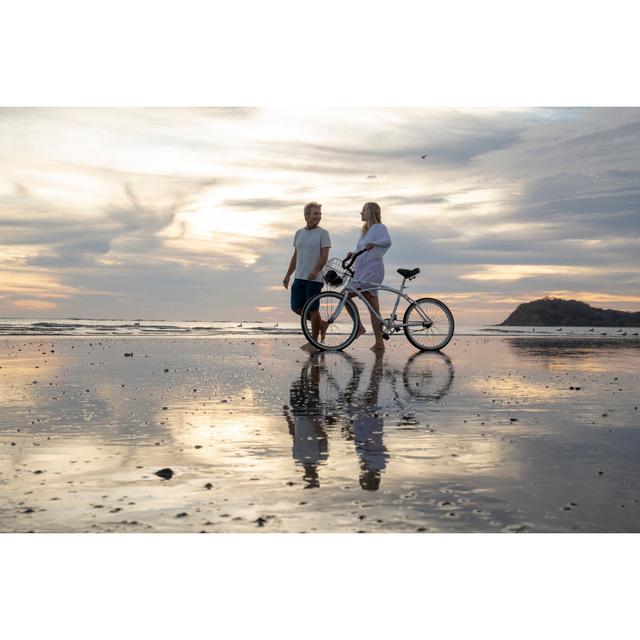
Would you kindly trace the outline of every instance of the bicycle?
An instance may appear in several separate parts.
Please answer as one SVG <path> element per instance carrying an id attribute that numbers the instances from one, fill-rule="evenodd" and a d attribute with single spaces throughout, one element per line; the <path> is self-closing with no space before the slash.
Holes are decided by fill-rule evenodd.
<path id="1" fill-rule="evenodd" d="M 355 340 L 360 322 L 359 311 L 348 295 L 353 292 L 368 308 L 381 324 L 384 339 L 388 340 L 391 335 L 403 330 L 408 341 L 421 351 L 438 351 L 446 346 L 453 336 L 455 323 L 452 313 L 444 303 L 434 298 L 427 297 L 414 300 L 404 293 L 407 280 L 413 280 L 420 272 L 420 268 L 396 270 L 403 278 L 400 290 L 381 284 L 364 282 L 369 287 L 362 289 L 349 289 L 349 283 L 354 274 L 352 267 L 356 258 L 368 249 L 364 249 L 341 261 L 337 258 L 328 261 L 322 271 L 322 277 L 330 289 L 317 294 L 307 301 L 301 313 L 302 330 L 308 342 L 320 350 L 341 350 L 347 347 Z M 390 316 L 385 319 L 373 309 L 362 293 L 379 290 L 395 293 L 397 297 Z M 317 303 L 320 316 L 320 331 L 314 338 L 311 320 L 312 309 Z M 401 323 L 396 314 L 401 298 L 409 303 Z"/>

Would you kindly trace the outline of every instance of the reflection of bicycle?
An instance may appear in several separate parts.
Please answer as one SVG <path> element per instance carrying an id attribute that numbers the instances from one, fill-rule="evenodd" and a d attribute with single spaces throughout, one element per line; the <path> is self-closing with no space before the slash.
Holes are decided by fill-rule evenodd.
<path id="1" fill-rule="evenodd" d="M 323 269 L 323 280 L 332 290 L 322 292 L 309 299 L 303 308 L 301 315 L 302 330 L 309 343 L 321 350 L 340 350 L 346 348 L 355 340 L 360 322 L 358 310 L 354 302 L 347 296 L 354 292 L 380 322 L 384 339 L 388 340 L 391 335 L 403 330 L 410 343 L 422 351 L 436 351 L 445 347 L 452 338 L 454 331 L 454 318 L 447 306 L 437 299 L 428 297 L 415 300 L 404 294 L 406 280 L 414 280 L 420 269 L 398 269 L 398 273 L 403 277 L 401 288 L 397 289 L 376 283 L 364 283 L 368 288 L 358 289 L 349 289 L 349 283 L 354 274 L 351 268 L 356 258 L 367 250 L 365 249 L 342 261 L 335 258 L 329 261 Z M 367 292 L 374 292 L 379 290 L 387 291 L 397 294 L 396 300 L 389 318 L 383 318 L 375 311 L 362 293 Z M 319 310 L 321 321 L 321 328 L 318 337 L 314 338 L 311 320 L 314 308 Z M 397 318 L 396 314 L 401 298 L 409 303 L 401 323 Z"/>
<path id="2" fill-rule="evenodd" d="M 348 407 L 352 406 L 359 391 L 361 378 L 365 370 L 364 364 L 343 351 L 324 351 L 311 356 L 302 368 L 301 380 L 313 376 L 312 387 L 318 395 L 317 405 L 324 415 L 326 424 L 333 424 L 342 417 L 350 415 Z M 404 408 L 407 401 L 418 400 L 422 402 L 439 400 L 448 394 L 454 380 L 454 368 L 450 359 L 443 353 L 418 352 L 412 355 L 401 370 L 387 368 L 380 373 L 382 379 L 388 382 L 388 391 L 381 393 L 400 408 Z M 404 392 L 397 387 L 397 381 L 401 377 Z"/>
<path id="3" fill-rule="evenodd" d="M 454 379 L 454 367 L 447 355 L 442 353 L 416 353 L 408 359 L 402 374 L 405 389 L 413 397 L 422 400 L 438 400 L 447 395 Z"/>
<path id="4" fill-rule="evenodd" d="M 328 422 L 332 422 L 334 414 L 339 413 L 341 405 L 350 397 L 358 386 L 361 374 L 364 370 L 363 364 L 348 354 L 338 351 L 313 353 L 303 369 L 302 376 L 308 376 L 310 371 L 317 371 L 316 389 L 319 395 L 319 401 L 324 410 Z"/>

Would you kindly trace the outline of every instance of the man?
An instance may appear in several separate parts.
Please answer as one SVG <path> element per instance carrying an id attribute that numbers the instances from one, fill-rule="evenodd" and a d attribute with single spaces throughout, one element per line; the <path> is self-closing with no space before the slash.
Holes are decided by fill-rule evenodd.
<path id="1" fill-rule="evenodd" d="M 305 303 L 316 294 L 320 292 L 323 286 L 321 271 L 328 258 L 329 249 L 331 245 L 329 233 L 324 229 L 318 226 L 321 219 L 321 205 L 316 202 L 311 202 L 304 206 L 304 214 L 306 226 L 295 233 L 293 244 L 294 250 L 287 272 L 283 280 L 284 288 L 288 289 L 291 275 L 295 272 L 294 281 L 291 287 L 291 309 L 300 316 Z M 318 305 L 311 309 L 312 336 L 317 339 L 320 329 L 320 315 L 318 311 Z M 300 348 L 307 349 L 313 349 L 312 345 L 306 343 Z"/>

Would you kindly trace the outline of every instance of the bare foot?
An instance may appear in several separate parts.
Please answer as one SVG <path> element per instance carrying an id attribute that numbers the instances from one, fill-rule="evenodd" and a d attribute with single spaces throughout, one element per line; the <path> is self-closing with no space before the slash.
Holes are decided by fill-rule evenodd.
<path id="1" fill-rule="evenodd" d="M 357 333 L 355 337 L 355 339 L 357 339 L 367 332 L 363 325 L 360 325 Z"/>
<path id="2" fill-rule="evenodd" d="M 385 350 L 385 346 L 382 342 L 381 344 L 376 343 L 369 349 L 375 352 L 384 352 Z"/>
<path id="3" fill-rule="evenodd" d="M 300 349 L 307 351 L 317 351 L 316 347 L 307 342 L 300 346 Z"/>
<path id="4" fill-rule="evenodd" d="M 324 341 L 326 336 L 326 332 L 329 325 L 328 321 L 324 320 L 321 320 L 320 331 L 320 339 L 323 343 Z"/>

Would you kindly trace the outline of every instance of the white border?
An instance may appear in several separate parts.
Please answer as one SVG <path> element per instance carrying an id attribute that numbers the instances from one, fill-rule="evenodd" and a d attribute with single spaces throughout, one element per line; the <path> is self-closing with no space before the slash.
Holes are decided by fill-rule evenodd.
<path id="1" fill-rule="evenodd" d="M 23 2 L 3 9 L 1 105 L 192 105 L 437 106 L 638 105 L 637 24 L 630 2 L 548 2 L 375 2 L 198 2 Z M 33 638 L 46 634 L 68 638 L 131 636 L 193 637 L 197 631 L 232 638 L 250 635 L 313 638 L 347 634 L 405 637 L 416 634 L 439 637 L 626 637 L 632 628 L 633 586 L 627 576 L 637 576 L 636 536 L 549 535 L 215 536 L 155 536 L 1 536 L 3 575 L 1 582 L 5 638 Z"/>
<path id="2" fill-rule="evenodd" d="M 629 1 L 557 0 L 518 1 L 498 0 L 437 2 L 433 1 L 397 0 L 391 4 L 374 0 L 327 0 L 316 2 L 286 0 L 225 2 L 113 0 L 109 4 L 76 0 L 41 1 L 24 0 L 4 10 L 0 52 L 3 62 L 0 105 L 181 106 L 337 105 L 350 106 L 633 106 L 638 105 L 635 3 Z"/>

